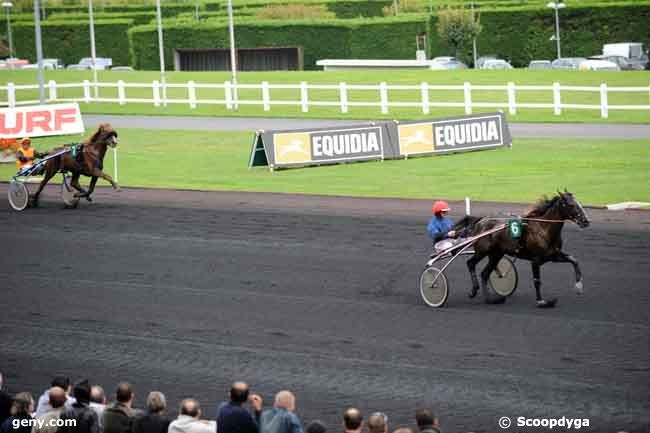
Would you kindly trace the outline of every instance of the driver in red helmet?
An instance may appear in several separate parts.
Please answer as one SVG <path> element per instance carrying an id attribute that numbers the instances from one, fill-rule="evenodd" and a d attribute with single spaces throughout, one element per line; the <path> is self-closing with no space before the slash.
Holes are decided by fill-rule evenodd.
<path id="1" fill-rule="evenodd" d="M 433 216 L 427 226 L 427 231 L 435 246 L 435 244 L 448 238 L 456 238 L 456 232 L 452 229 L 455 223 L 447 215 L 450 209 L 448 203 L 444 201 L 436 201 L 432 207 Z"/>

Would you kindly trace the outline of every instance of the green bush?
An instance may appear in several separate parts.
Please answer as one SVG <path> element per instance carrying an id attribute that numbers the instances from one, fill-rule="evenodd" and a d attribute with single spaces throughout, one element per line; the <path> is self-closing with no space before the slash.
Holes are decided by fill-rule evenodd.
<path id="1" fill-rule="evenodd" d="M 334 13 L 326 9 L 324 5 L 314 5 L 296 4 L 278 5 L 272 4 L 258 10 L 255 16 L 261 20 L 273 19 L 286 20 L 303 20 L 307 19 L 314 20 L 320 20 L 336 18 Z"/>
<path id="2" fill-rule="evenodd" d="M 61 58 L 65 64 L 77 63 L 82 57 L 90 57 L 89 21 L 81 21 L 49 22 L 45 21 L 42 25 L 43 56 L 47 58 Z M 114 65 L 129 65 L 128 40 L 127 31 L 133 24 L 133 20 L 95 20 L 95 36 L 97 57 L 112 57 Z M 18 57 L 25 58 L 32 62 L 36 61 L 34 34 L 34 24 L 23 22 L 12 26 L 14 41 L 14 48 Z"/>
<path id="3" fill-rule="evenodd" d="M 155 10 L 150 12 L 97 12 L 93 14 L 95 21 L 100 20 L 127 19 L 132 19 L 135 25 L 148 24 L 153 19 L 155 19 L 156 15 Z M 89 18 L 88 13 L 63 13 L 59 12 L 48 15 L 46 22 L 63 21 L 68 20 L 79 21 L 88 20 Z"/>

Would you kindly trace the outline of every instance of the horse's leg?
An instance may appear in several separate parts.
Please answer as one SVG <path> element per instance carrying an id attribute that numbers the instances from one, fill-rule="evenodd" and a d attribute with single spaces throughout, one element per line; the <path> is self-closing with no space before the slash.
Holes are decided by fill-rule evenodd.
<path id="1" fill-rule="evenodd" d="M 552 257 L 550 261 L 558 263 L 571 263 L 574 269 L 576 282 L 575 285 L 576 292 L 579 294 L 583 294 L 583 290 L 582 273 L 578 261 L 572 256 L 564 252 L 560 252 Z"/>
<path id="2" fill-rule="evenodd" d="M 469 295 L 470 298 L 474 298 L 479 290 L 479 282 L 476 273 L 476 265 L 485 257 L 485 253 L 480 253 L 476 252 L 466 263 L 471 277 L 472 283 L 472 287 L 471 291 Z"/>
<path id="3" fill-rule="evenodd" d="M 103 179 L 109 182 L 116 191 L 120 191 L 120 187 L 119 186 L 112 178 L 112 177 L 106 174 L 98 168 L 93 168 L 90 174 L 93 177 L 98 177 Z"/>
<path id="4" fill-rule="evenodd" d="M 77 198 L 86 196 L 87 192 L 80 184 L 79 181 L 80 177 L 80 173 L 78 172 L 74 172 L 70 180 L 70 185 L 79 192 L 74 195 Z"/>
<path id="5" fill-rule="evenodd" d="M 532 264 L 533 282 L 536 292 L 536 299 L 537 307 L 542 308 L 551 308 L 555 306 L 557 302 L 557 298 L 552 298 L 548 300 L 544 300 L 541 295 L 541 263 L 533 261 Z"/>
<path id="6" fill-rule="evenodd" d="M 46 163 L 45 166 L 45 171 L 43 179 L 40 184 L 37 190 L 31 197 L 31 205 L 34 207 L 38 207 L 38 203 L 40 194 L 44 188 L 51 178 L 55 175 L 57 171 L 56 167 L 52 164 Z"/>
<path id="7" fill-rule="evenodd" d="M 488 263 L 485 267 L 481 273 L 481 284 L 484 294 L 485 302 L 489 304 L 500 304 L 505 302 L 506 298 L 491 291 L 490 290 L 487 285 L 490 274 L 495 270 L 499 262 L 503 256 L 503 253 L 498 252 L 494 252 L 489 255 L 489 259 Z"/>
<path id="8" fill-rule="evenodd" d="M 90 202 L 92 202 L 91 194 L 93 193 L 98 179 L 99 178 L 95 176 L 94 175 L 91 179 L 87 193 L 85 196 L 87 201 Z"/>

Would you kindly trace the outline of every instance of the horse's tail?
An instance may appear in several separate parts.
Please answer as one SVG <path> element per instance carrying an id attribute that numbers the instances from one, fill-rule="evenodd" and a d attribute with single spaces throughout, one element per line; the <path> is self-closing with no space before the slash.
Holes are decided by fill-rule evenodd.
<path id="1" fill-rule="evenodd" d="M 466 237 L 472 234 L 476 225 L 482 218 L 482 217 L 467 215 L 461 219 L 454 225 L 452 229 L 458 233 L 462 237 Z"/>

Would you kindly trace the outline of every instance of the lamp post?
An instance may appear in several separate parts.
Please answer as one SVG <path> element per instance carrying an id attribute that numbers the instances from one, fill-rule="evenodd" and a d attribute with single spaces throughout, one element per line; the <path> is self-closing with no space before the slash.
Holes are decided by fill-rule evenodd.
<path id="1" fill-rule="evenodd" d="M 227 5 L 229 24 L 230 52 L 231 64 L 233 92 L 233 96 L 234 108 L 236 112 L 238 109 L 238 103 L 237 80 L 237 70 L 236 55 L 235 46 L 234 25 L 232 4 L 232 0 L 228 0 Z"/>
<path id="2" fill-rule="evenodd" d="M 9 1 L 2 2 L 2 7 L 5 8 L 6 15 L 7 29 L 7 37 L 9 48 L 9 57 L 12 58 L 13 56 L 13 49 L 12 36 L 11 27 L 10 14 L 10 10 L 13 6 L 13 3 Z"/>
<path id="3" fill-rule="evenodd" d="M 561 0 L 556 1 L 548 2 L 547 7 L 555 10 L 555 36 L 557 48 L 557 59 L 561 58 L 560 30 L 559 29 L 559 9 L 562 9 L 566 7 L 566 4 Z"/>
<path id="4" fill-rule="evenodd" d="M 93 78 L 94 96 L 97 100 L 99 96 L 98 91 L 98 82 L 96 60 L 96 47 L 95 43 L 94 20 L 93 7 L 92 0 L 88 0 L 89 26 L 91 45 L 91 65 L 93 72 Z"/>
<path id="5" fill-rule="evenodd" d="M 162 21 L 160 1 L 161 0 L 157 0 L 156 3 L 157 27 L 158 33 L 159 55 L 160 66 L 161 80 L 162 93 L 163 105 L 165 108 L 167 105 L 167 99 L 165 69 L 164 53 L 163 38 Z"/>
<path id="6" fill-rule="evenodd" d="M 43 70 L 43 52 L 42 45 L 41 26 L 40 19 L 39 0 L 34 0 L 33 4 L 35 27 L 35 40 L 38 68 L 39 96 L 39 101 L 41 105 L 45 105 L 44 71 Z"/>

